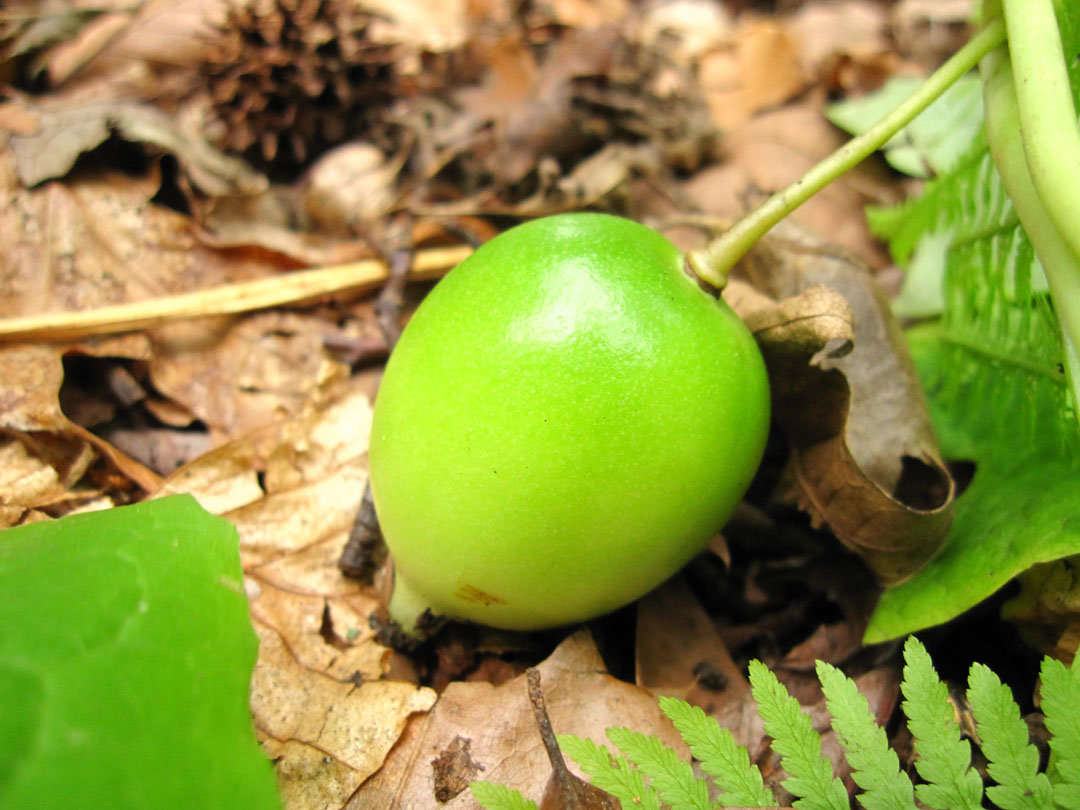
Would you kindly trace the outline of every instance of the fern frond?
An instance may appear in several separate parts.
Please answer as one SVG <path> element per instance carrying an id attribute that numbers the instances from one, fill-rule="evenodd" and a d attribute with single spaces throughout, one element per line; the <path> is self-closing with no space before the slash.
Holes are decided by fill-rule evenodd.
<path id="1" fill-rule="evenodd" d="M 537 804 L 527 799 L 517 791 L 507 786 L 498 783 L 483 781 L 472 781 L 469 786 L 475 800 L 486 810 L 539 810 Z"/>
<path id="2" fill-rule="evenodd" d="M 1048 810 L 1053 806 L 1051 785 L 1046 775 L 1038 773 L 1039 757 L 1037 749 L 1028 742 L 1029 732 L 1010 691 L 987 666 L 977 663 L 972 665 L 969 676 L 968 700 L 971 704 L 984 754 L 988 760 L 987 772 L 998 784 L 987 789 L 987 796 L 1003 810 Z"/>
<path id="3" fill-rule="evenodd" d="M 929 182 L 920 196 L 893 208 L 867 211 L 873 231 L 889 241 L 890 250 L 900 265 L 924 266 L 912 258 L 925 249 L 940 252 L 943 239 L 947 247 L 942 257 L 919 283 L 922 288 L 939 289 L 941 318 L 930 334 L 934 364 L 919 362 L 937 416 L 943 423 L 945 454 L 986 460 L 989 453 L 1013 458 L 1018 448 L 1045 447 L 1058 454 L 1080 448 L 1064 376 L 1058 368 L 1062 358 L 1061 333 L 1043 273 L 991 157 L 984 132 L 977 137 L 967 157 L 952 170 Z M 979 441 L 978 449 L 949 447 L 952 432 L 949 417 L 957 420 L 956 432 Z"/>
<path id="4" fill-rule="evenodd" d="M 831 763 L 821 754 L 821 738 L 813 728 L 810 719 L 802 710 L 797 700 L 791 696 L 765 664 L 758 660 L 752 660 L 749 665 L 749 677 L 755 699 L 767 733 L 773 738 L 772 748 L 781 758 L 783 767 L 791 776 L 782 783 L 783 787 L 799 798 L 793 804 L 800 810 L 851 810 L 847 792 L 841 781 L 833 775 Z"/>
<path id="5" fill-rule="evenodd" d="M 913 787 L 910 778 L 900 770 L 898 756 L 889 746 L 885 732 L 876 722 L 870 713 L 867 700 L 858 690 L 854 682 L 835 667 L 819 660 L 816 669 L 826 697 L 826 705 L 833 718 L 832 726 L 853 770 L 852 779 L 865 791 L 858 798 L 867 810 L 916 810 Z"/>
<path id="6" fill-rule="evenodd" d="M 671 805 L 676 810 L 711 810 L 707 782 L 696 778 L 689 763 L 683 761 L 673 749 L 665 745 L 657 738 L 624 728 L 609 728 L 606 733 L 611 742 L 617 746 L 624 756 L 640 769 L 648 778 L 651 786 L 663 801 Z"/>
<path id="7" fill-rule="evenodd" d="M 1080 655 L 1076 655 L 1071 668 L 1066 668 L 1062 662 L 1049 657 L 1044 658 L 1041 671 L 1042 688 L 1042 705 L 1047 729 L 1052 735 L 1050 740 L 1051 758 L 1048 771 L 1053 787 L 1054 798 L 1058 805 L 1069 810 L 1080 810 L 1080 723 L 1076 717 L 1080 707 Z"/>
<path id="8" fill-rule="evenodd" d="M 730 730 L 720 726 L 716 719 L 705 714 L 703 710 L 684 701 L 669 697 L 660 697 L 660 708 L 671 721 L 689 747 L 693 756 L 700 761 L 701 770 L 713 777 L 721 792 L 719 799 L 725 806 L 758 807 L 774 806 L 775 799 L 764 786 L 760 770 L 750 763 L 748 751 L 736 742 Z"/>
<path id="9" fill-rule="evenodd" d="M 928 783 L 915 786 L 915 794 L 922 803 L 935 810 L 981 810 L 983 790 L 981 777 L 971 766 L 971 743 L 961 739 L 959 726 L 948 698 L 948 689 L 940 680 L 925 647 L 912 635 L 907 640 L 904 650 L 905 663 L 902 690 L 905 698 L 903 705 L 918 757 L 915 766 L 919 774 Z"/>
<path id="10" fill-rule="evenodd" d="M 660 800 L 655 790 L 645 784 L 642 773 L 632 767 L 624 757 L 611 754 L 607 748 L 590 739 L 571 735 L 558 735 L 557 740 L 562 750 L 575 761 L 589 778 L 591 784 L 615 796 L 624 806 L 642 810 L 660 810 Z"/>

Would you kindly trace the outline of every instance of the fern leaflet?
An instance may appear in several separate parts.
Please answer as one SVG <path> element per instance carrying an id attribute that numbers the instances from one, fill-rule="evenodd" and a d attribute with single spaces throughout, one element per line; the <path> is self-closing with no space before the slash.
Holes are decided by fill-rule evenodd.
<path id="1" fill-rule="evenodd" d="M 498 783 L 483 781 L 472 781 L 469 786 L 475 800 L 486 810 L 539 810 L 537 805 L 512 788 Z"/>
<path id="2" fill-rule="evenodd" d="M 624 728 L 611 728 L 606 731 L 608 737 L 632 763 L 638 767 L 649 779 L 650 783 L 662 800 L 677 810 L 711 810 L 707 782 L 695 778 L 690 764 L 681 760 L 676 752 L 656 738 Z"/>
<path id="3" fill-rule="evenodd" d="M 660 801 L 656 791 L 646 785 L 641 772 L 633 768 L 624 757 L 612 755 L 605 746 L 596 743 L 592 740 L 574 735 L 560 735 L 556 738 L 562 750 L 574 760 L 588 776 L 592 784 L 618 798 L 624 807 L 629 806 L 643 810 L 660 810 Z"/>
<path id="4" fill-rule="evenodd" d="M 1053 787 L 1054 798 L 1058 805 L 1069 810 L 1080 810 L 1080 725 L 1077 721 L 1077 708 L 1080 704 L 1080 655 L 1076 655 L 1071 668 L 1067 668 L 1060 661 L 1048 657 L 1044 658 L 1041 672 L 1042 684 L 1042 706 L 1045 716 L 1046 727 L 1053 735 L 1050 740 L 1051 758 L 1048 771 Z"/>
<path id="5" fill-rule="evenodd" d="M 715 718 L 709 716 L 700 708 L 674 698 L 661 697 L 659 702 L 662 711 L 672 722 L 690 749 L 693 756 L 700 761 L 702 771 L 714 777 L 714 781 L 721 791 L 719 799 L 726 806 L 755 807 L 768 807 L 775 805 L 775 799 L 764 786 L 760 770 L 750 763 L 748 751 L 736 742 L 730 730 L 721 727 Z"/>
<path id="6" fill-rule="evenodd" d="M 885 732 L 875 721 L 870 713 L 867 700 L 858 690 L 854 682 L 838 669 L 824 662 L 817 661 L 817 674 L 822 684 L 828 710 L 833 717 L 832 727 L 853 769 L 853 779 L 865 792 L 858 797 L 866 810 L 915 810 L 913 786 L 907 774 L 900 771 L 898 756 L 889 746 Z"/>
<path id="7" fill-rule="evenodd" d="M 915 740 L 914 746 L 919 758 L 915 764 L 918 774 L 929 783 L 916 786 L 915 793 L 920 801 L 935 810 L 981 810 L 983 790 L 981 776 L 971 766 L 971 744 L 961 739 L 959 727 L 948 699 L 948 689 L 939 679 L 925 647 L 913 636 L 908 638 L 904 649 L 905 663 L 902 689 L 905 699 L 902 707 L 909 720 L 909 728 Z"/>
<path id="8" fill-rule="evenodd" d="M 841 781 L 833 776 L 831 763 L 821 753 L 821 739 L 812 727 L 810 719 L 802 710 L 797 700 L 791 696 L 765 664 L 754 659 L 749 665 L 750 681 L 753 695 L 758 704 L 759 712 L 765 723 L 765 730 L 773 739 L 772 748 L 781 758 L 783 767 L 791 776 L 783 782 L 783 787 L 798 797 L 793 805 L 800 810 L 851 810 L 848 795 Z"/>
<path id="9" fill-rule="evenodd" d="M 1048 810 L 1052 807 L 1051 786 L 1046 775 L 1038 773 L 1039 755 L 1035 747 L 1028 742 L 1029 733 L 1010 691 L 987 666 L 976 663 L 970 669 L 968 695 L 982 742 L 982 749 L 988 760 L 988 773 L 998 784 L 987 789 L 987 796 L 1003 810 Z"/>

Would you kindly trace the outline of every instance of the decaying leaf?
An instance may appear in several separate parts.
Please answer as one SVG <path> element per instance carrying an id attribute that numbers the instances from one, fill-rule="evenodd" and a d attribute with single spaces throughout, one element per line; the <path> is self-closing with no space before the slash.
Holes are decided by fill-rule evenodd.
<path id="1" fill-rule="evenodd" d="M 950 526 L 953 483 L 937 448 L 924 397 L 902 335 L 882 293 L 866 270 L 801 231 L 789 227 L 751 252 L 743 266 L 757 289 L 780 301 L 777 312 L 789 311 L 793 303 L 782 299 L 820 294 L 819 284 L 842 296 L 854 318 L 853 350 L 838 354 L 825 338 L 818 343 L 767 339 L 774 329 L 759 331 L 770 371 L 777 420 L 793 446 L 787 498 L 800 504 L 818 524 L 826 524 L 843 543 L 864 558 L 883 583 L 899 582 L 923 565 L 942 544 Z M 805 315 L 790 312 L 791 329 L 798 330 Z"/>
<path id="2" fill-rule="evenodd" d="M 701 57 L 701 80 L 714 122 L 724 129 L 740 124 L 757 111 L 781 103 L 797 93 L 807 84 L 808 77 L 799 59 L 798 44 L 783 24 L 772 20 L 752 19 L 741 23 L 738 30 L 732 33 L 729 48 L 716 50 Z"/>
<path id="3" fill-rule="evenodd" d="M 766 745 L 763 724 L 750 693 L 750 686 L 740 666 L 733 660 L 721 633 L 682 578 L 677 576 L 647 595 L 637 605 L 636 645 L 636 682 L 657 695 L 677 697 L 699 707 L 732 732 L 737 743 L 746 746 L 753 756 L 759 755 Z"/>
<path id="4" fill-rule="evenodd" d="M 539 802 L 552 770 L 533 717 L 524 675 L 496 688 L 487 683 L 451 683 L 428 714 L 414 716 L 381 770 L 365 783 L 347 805 L 348 810 L 402 810 L 406 808 L 435 806 L 436 772 L 431 762 L 441 760 L 459 738 L 469 740 L 470 762 L 484 780 L 506 784 Z M 580 630 L 565 641 L 538 667 L 548 712 L 555 732 L 578 734 L 606 744 L 604 728 L 617 725 L 656 735 L 686 758 L 686 747 L 659 709 L 654 697 L 647 691 L 609 676 L 587 630 Z M 451 809 L 477 807 L 467 790 L 438 805 Z M 445 769 L 439 771 L 440 784 L 446 784 Z"/>
<path id="5" fill-rule="evenodd" d="M 360 783 L 379 768 L 410 714 L 428 709 L 435 693 L 412 684 L 384 681 L 395 653 L 377 642 L 367 620 L 377 604 L 374 592 L 341 575 L 335 564 L 359 504 L 367 474 L 366 450 L 372 412 L 362 377 L 349 380 L 346 369 L 329 364 L 291 417 L 223 446 L 177 471 L 166 481 L 159 494 L 184 491 L 194 495 L 208 510 L 227 516 L 239 529 L 241 557 L 254 621 L 262 643 L 252 686 L 252 706 L 260 738 L 276 761 L 288 807 L 341 807 Z"/>
<path id="6" fill-rule="evenodd" d="M 15 345 L 0 348 L 0 427 L 22 446 L 21 450 L 9 445 L 7 451 L 10 460 L 17 462 L 19 471 L 12 482 L 20 481 L 17 490 L 4 490 L 4 502 L 21 510 L 51 507 L 54 514 L 62 514 L 90 501 L 97 502 L 100 495 L 108 489 L 113 497 L 124 491 L 131 493 L 153 490 L 161 481 L 157 475 L 84 428 L 68 419 L 60 405 L 59 397 L 64 375 L 61 349 L 44 346 Z M 23 521 L 22 511 L 9 510 L 6 516 L 12 524 Z"/>
<path id="7" fill-rule="evenodd" d="M 38 119 L 38 128 L 34 133 L 14 135 L 9 140 L 20 178 L 26 186 L 34 186 L 47 180 L 65 176 L 80 155 L 100 145 L 113 133 L 129 141 L 152 145 L 174 156 L 195 185 L 208 194 L 219 195 L 257 192 L 265 188 L 266 180 L 243 162 L 218 151 L 204 139 L 183 129 L 177 119 L 150 105 L 117 100 L 42 105 L 31 109 Z"/>
<path id="8" fill-rule="evenodd" d="M 340 807 L 357 786 L 380 767 L 386 754 L 395 744 L 410 715 L 427 710 L 436 699 L 433 691 L 404 682 L 376 681 L 360 684 L 339 680 L 308 669 L 295 659 L 288 645 L 274 629 L 256 621 L 256 631 L 260 639 L 259 657 L 252 680 L 252 705 L 257 731 L 268 754 L 275 759 L 286 807 Z"/>
<path id="9" fill-rule="evenodd" d="M 1069 664 L 1080 649 L 1080 557 L 1067 557 L 1052 562 L 1036 564 L 1019 576 L 1020 593 L 1002 606 L 1002 618 L 1016 624 L 1027 642 L 1037 650 Z"/>
<path id="10" fill-rule="evenodd" d="M 279 269 L 264 256 L 228 254 L 202 246 L 192 235 L 190 221 L 179 213 L 150 203 L 161 182 L 155 171 L 139 179 L 117 173 L 90 175 L 68 183 L 49 183 L 33 190 L 22 189 L 9 173 L 11 153 L 0 154 L 0 239 L 7 248 L 0 256 L 0 268 L 7 282 L 0 292 L 0 315 L 6 316 L 77 310 L 197 289 L 230 280 L 239 281 L 265 277 Z"/>

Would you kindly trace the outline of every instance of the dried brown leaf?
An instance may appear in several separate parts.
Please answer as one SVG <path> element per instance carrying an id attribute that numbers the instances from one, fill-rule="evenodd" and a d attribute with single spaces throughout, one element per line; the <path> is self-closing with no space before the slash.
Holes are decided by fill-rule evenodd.
<path id="1" fill-rule="evenodd" d="M 239 436 L 297 411 L 308 394 L 315 390 L 329 356 L 323 346 L 323 336 L 332 329 L 317 315 L 271 311 L 214 326 L 204 320 L 193 324 L 176 324 L 154 329 L 155 354 L 150 373 L 157 390 L 179 403 L 204 422 L 217 441 Z"/>
<path id="2" fill-rule="evenodd" d="M 780 104 L 800 92 L 808 83 L 808 77 L 799 58 L 797 43 L 783 24 L 770 19 L 751 19 L 741 23 L 733 36 L 733 49 L 716 51 L 701 57 L 701 83 L 715 123 L 722 129 L 728 129 L 745 121 L 757 111 Z"/>
<path id="3" fill-rule="evenodd" d="M 193 184 L 209 195 L 257 193 L 266 187 L 266 180 L 241 161 L 220 152 L 198 135 L 185 131 L 175 118 L 152 106 L 127 101 L 111 100 L 74 103 L 55 102 L 31 108 L 38 118 L 39 126 L 35 133 L 13 135 L 9 140 L 20 178 L 26 186 L 35 186 L 47 180 L 66 176 L 80 155 L 100 145 L 113 133 L 129 141 L 151 145 L 174 156 Z"/>
<path id="4" fill-rule="evenodd" d="M 256 619 L 255 628 L 260 640 L 259 657 L 252 679 L 251 703 L 257 731 L 268 754 L 275 759 L 285 806 L 292 808 L 339 807 L 365 779 L 378 770 L 399 737 L 410 715 L 428 710 L 435 700 L 434 691 L 403 682 L 376 681 L 360 684 L 336 679 L 303 666 L 278 631 Z"/>
<path id="5" fill-rule="evenodd" d="M 481 779 L 505 784 L 538 801 L 548 781 L 551 768 L 530 707 L 524 675 L 497 688 L 485 683 L 451 683 L 430 713 L 411 719 L 398 745 L 393 749 L 382 770 L 364 784 L 347 806 L 349 810 L 403 810 L 407 807 L 436 807 L 435 792 L 436 785 L 432 762 L 455 744 L 455 739 L 469 740 L 470 757 Z M 645 690 L 607 675 L 590 635 L 583 629 L 566 640 L 539 667 L 547 707 L 555 732 L 578 734 L 605 743 L 604 728 L 619 725 L 657 736 L 686 758 L 686 746 L 659 709 L 654 697 Z M 439 805 L 451 809 L 478 807 L 467 790 Z"/>
<path id="6" fill-rule="evenodd" d="M 1002 606 L 1002 617 L 1010 623 L 1016 625 L 1027 643 L 1043 653 L 1070 664 L 1080 647 L 1080 558 L 1070 557 L 1052 562 L 1037 564 L 1019 576 L 1020 592 Z"/>
<path id="7" fill-rule="evenodd" d="M 789 29 L 798 42 L 800 57 L 808 72 L 819 76 L 830 61 L 842 56 L 863 60 L 871 59 L 889 50 L 886 12 L 883 6 L 863 0 L 839 0 L 839 2 L 821 3 L 808 3 L 800 7 L 787 24 Z"/>
<path id="8" fill-rule="evenodd" d="M 951 524 L 953 484 L 937 449 L 924 395 L 899 328 L 882 293 L 867 270 L 796 228 L 786 228 L 780 237 L 762 243 L 744 262 L 745 271 L 758 290 L 776 299 L 813 294 L 819 284 L 844 297 L 854 316 L 854 345 L 852 351 L 837 353 L 823 335 L 819 345 L 764 343 L 773 391 L 776 421 L 782 426 L 793 449 L 788 497 L 808 511 L 816 523 L 827 524 L 843 543 L 864 558 L 883 583 L 897 582 L 919 569 L 940 546 Z"/>
<path id="9" fill-rule="evenodd" d="M 290 417 L 227 444 L 187 465 L 168 479 L 157 495 L 189 491 L 209 510 L 225 516 L 239 528 L 241 558 L 255 622 L 262 644 L 252 687 L 252 706 L 261 740 L 276 763 L 288 807 L 340 807 L 361 782 L 379 768 L 411 713 L 426 710 L 434 700 L 434 692 L 408 684 L 382 681 L 392 662 L 392 652 L 377 642 L 367 620 L 378 604 L 374 592 L 341 575 L 335 563 L 351 526 L 366 482 L 371 407 L 362 378 L 348 378 L 347 369 L 329 365 Z"/>
<path id="10" fill-rule="evenodd" d="M 59 397 L 64 376 L 62 351 L 55 347 L 23 345 L 0 347 L 0 428 L 19 439 L 27 448 L 28 454 L 54 469 L 63 492 L 53 490 L 51 504 L 78 503 L 98 496 L 106 482 L 112 495 L 139 489 L 150 491 L 161 482 L 158 476 L 105 441 L 69 419 L 62 410 Z M 23 506 L 46 506 L 44 502 L 16 497 L 14 492 L 1 492 L 0 500 Z M 105 459 L 107 471 L 91 469 L 98 459 Z M 32 489 L 22 491 L 25 497 Z"/>
<path id="11" fill-rule="evenodd" d="M 699 707 L 731 731 L 736 741 L 752 752 L 760 752 L 765 744 L 764 726 L 750 692 L 750 686 L 742 670 L 732 658 L 721 634 L 683 579 L 677 576 L 641 599 L 637 605 L 636 654 L 636 681 L 656 695 L 677 697 Z"/>

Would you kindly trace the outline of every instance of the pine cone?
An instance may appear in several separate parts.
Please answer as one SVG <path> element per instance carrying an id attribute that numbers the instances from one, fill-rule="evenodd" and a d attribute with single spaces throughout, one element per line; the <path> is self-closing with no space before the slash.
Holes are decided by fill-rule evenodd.
<path id="1" fill-rule="evenodd" d="M 237 0 L 223 34 L 219 51 L 210 58 L 205 70 L 213 108 L 208 130 L 224 149 L 241 154 L 266 171 L 294 169 L 329 148 L 364 132 L 377 121 L 377 114 L 394 99 L 393 65 L 396 57 L 394 46 L 372 42 L 365 34 L 373 18 L 347 0 Z"/>

